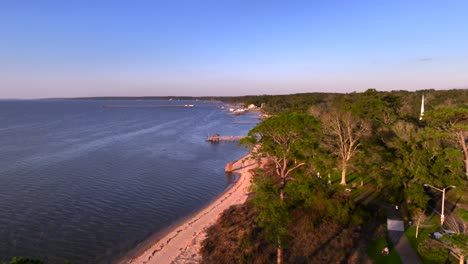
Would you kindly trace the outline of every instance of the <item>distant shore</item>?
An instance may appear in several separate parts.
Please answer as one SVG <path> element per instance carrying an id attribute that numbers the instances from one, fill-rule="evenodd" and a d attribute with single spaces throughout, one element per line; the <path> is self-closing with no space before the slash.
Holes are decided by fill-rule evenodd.
<path id="1" fill-rule="evenodd" d="M 199 251 L 202 242 L 206 237 L 206 229 L 215 223 L 223 211 L 233 205 L 244 203 L 248 196 L 252 174 L 250 170 L 254 169 L 257 165 L 256 161 L 249 154 L 234 162 L 233 167 L 233 172 L 240 175 L 238 180 L 218 198 L 192 217 L 187 219 L 145 249 L 136 254 L 133 258 L 120 261 L 119 263 L 146 264 L 150 264 L 154 263 L 161 264 L 176 262 L 177 263 L 198 263 L 202 260 Z"/>

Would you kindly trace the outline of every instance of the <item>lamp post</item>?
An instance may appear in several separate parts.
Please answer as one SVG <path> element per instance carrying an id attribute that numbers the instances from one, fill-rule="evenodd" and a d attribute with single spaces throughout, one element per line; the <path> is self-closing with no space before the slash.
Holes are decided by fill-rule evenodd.
<path id="1" fill-rule="evenodd" d="M 442 192 L 442 201 L 441 218 L 441 227 L 443 224 L 445 219 L 444 212 L 445 194 L 445 190 L 451 188 L 456 188 L 456 186 L 449 186 L 442 189 L 438 188 L 428 184 L 424 184 L 425 187 L 430 187 L 441 192 Z"/>

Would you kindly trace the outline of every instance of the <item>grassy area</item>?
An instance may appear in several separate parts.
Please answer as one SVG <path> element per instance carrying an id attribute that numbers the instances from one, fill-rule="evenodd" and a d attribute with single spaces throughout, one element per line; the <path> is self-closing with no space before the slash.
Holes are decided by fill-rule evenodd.
<path id="1" fill-rule="evenodd" d="M 349 173 L 346 177 L 347 186 L 349 189 L 353 183 L 357 186 L 356 187 L 360 186 L 361 180 L 365 181 L 364 182 L 364 185 L 368 184 L 372 179 L 373 178 L 367 175 L 359 175 L 355 173 Z M 333 184 L 337 184 L 338 185 L 341 181 L 341 171 L 337 171 L 337 172 L 330 174 L 331 178 L 330 179 Z M 327 177 L 327 175 L 323 175 L 323 177 Z"/>
<path id="2" fill-rule="evenodd" d="M 453 256 L 450 256 L 449 252 L 445 246 L 441 243 L 431 238 L 431 234 L 436 231 L 440 229 L 440 220 L 439 215 L 433 214 L 426 220 L 423 226 L 419 228 L 419 234 L 417 239 L 415 236 L 416 230 L 416 226 L 414 225 L 405 230 L 405 234 L 413 249 L 417 252 L 424 264 L 452 263 L 459 263 Z"/>
<path id="3" fill-rule="evenodd" d="M 455 214 L 463 220 L 463 221 L 468 222 L 468 210 L 462 208 L 458 208 L 455 210 Z"/>
<path id="4" fill-rule="evenodd" d="M 452 255 L 450 255 L 448 250 L 443 243 L 432 238 L 430 234 L 441 230 L 440 223 L 440 215 L 433 212 L 430 216 L 420 228 L 417 240 L 415 236 L 416 229 L 415 225 L 409 228 L 404 232 L 411 245 L 418 254 L 423 262 L 428 264 L 437 263 L 458 263 L 459 261 Z M 459 207 L 455 209 L 454 214 L 465 221 L 468 221 L 468 197 L 468 188 L 463 186 L 459 186 L 460 188 L 453 189 L 447 193 L 446 199 Z"/>
<path id="5" fill-rule="evenodd" d="M 373 185 L 371 183 L 371 178 L 368 176 L 360 176 L 356 174 L 351 173 L 348 175 L 346 180 L 347 184 L 343 186 L 343 185 L 340 184 L 341 180 L 341 174 L 336 173 L 331 175 L 330 180 L 333 186 L 338 189 L 344 191 L 346 190 L 344 189 L 349 189 L 351 190 L 350 194 L 356 196 L 364 192 L 369 188 L 373 188 Z M 361 179 L 363 181 L 363 185 L 361 188 Z M 328 180 L 327 175 L 323 177 Z"/>
<path id="6" fill-rule="evenodd" d="M 425 222 L 425 223 L 420 226 L 419 230 L 419 234 L 417 239 L 415 238 L 416 230 L 416 226 L 415 224 L 412 226 L 406 229 L 405 234 L 411 245 L 415 250 L 417 249 L 419 244 L 423 241 L 430 237 L 433 232 L 437 231 L 440 227 L 440 219 L 438 215 L 432 214 L 431 214 Z"/>
<path id="7" fill-rule="evenodd" d="M 372 242 L 372 246 L 367 250 L 367 254 L 373 259 L 375 263 L 390 264 L 394 264 L 401 263 L 401 261 L 400 257 L 396 251 L 391 244 L 388 243 L 385 237 L 382 237 Z M 381 254 L 382 249 L 386 247 L 390 248 L 389 249 L 389 255 L 385 256 Z"/>
<path id="8" fill-rule="evenodd" d="M 457 188 L 449 189 L 451 190 L 446 193 L 446 198 L 447 200 L 457 204 L 460 206 L 461 205 L 467 209 L 468 209 L 468 186 L 457 186 Z"/>

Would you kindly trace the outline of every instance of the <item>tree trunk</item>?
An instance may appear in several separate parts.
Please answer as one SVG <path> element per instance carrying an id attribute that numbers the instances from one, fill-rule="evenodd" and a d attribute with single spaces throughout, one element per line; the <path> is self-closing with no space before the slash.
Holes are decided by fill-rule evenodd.
<path id="1" fill-rule="evenodd" d="M 277 264 L 281 264 L 282 262 L 283 249 L 282 249 L 281 245 L 281 241 L 282 240 L 278 239 L 277 255 Z"/>
<path id="2" fill-rule="evenodd" d="M 464 260 L 464 256 L 460 255 L 460 259 L 459 264 L 465 264 Z"/>
<path id="3" fill-rule="evenodd" d="M 280 186 L 280 200 L 283 201 L 284 201 L 284 197 L 285 199 L 284 194 L 283 188 L 285 187 L 285 184 L 282 184 L 281 188 Z"/>
<path id="4" fill-rule="evenodd" d="M 418 220 L 416 228 L 416 232 L 415 237 L 418 238 L 419 226 L 419 222 Z"/>
<path id="5" fill-rule="evenodd" d="M 341 183 L 339 184 L 343 185 L 346 185 L 346 163 L 344 163 L 342 167 L 342 172 Z"/>
<path id="6" fill-rule="evenodd" d="M 278 237 L 277 254 L 277 264 L 281 264 L 282 263 L 282 259 L 283 251 L 281 244 L 281 240 L 279 236 Z M 284 193 L 282 188 L 285 186 L 283 185 L 280 190 L 280 197 L 281 201 L 284 201 Z"/>
<path id="7" fill-rule="evenodd" d="M 465 169 L 465 173 L 468 179 L 468 149 L 465 140 L 464 132 L 462 131 L 458 133 L 460 138 L 460 143 L 462 146 L 464 154 Z"/>

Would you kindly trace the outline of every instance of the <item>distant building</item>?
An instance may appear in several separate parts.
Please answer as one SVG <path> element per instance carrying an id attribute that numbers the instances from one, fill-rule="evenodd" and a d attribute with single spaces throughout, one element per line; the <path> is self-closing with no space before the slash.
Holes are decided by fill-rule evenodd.
<path id="1" fill-rule="evenodd" d="M 251 104 L 246 108 L 251 109 L 255 109 L 258 107 L 256 105 L 252 104 Z"/>

